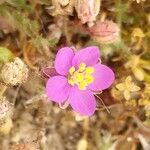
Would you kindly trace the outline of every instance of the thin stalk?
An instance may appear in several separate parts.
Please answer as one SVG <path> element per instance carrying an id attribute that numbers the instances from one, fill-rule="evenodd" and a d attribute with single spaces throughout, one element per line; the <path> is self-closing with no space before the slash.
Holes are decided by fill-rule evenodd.
<path id="1" fill-rule="evenodd" d="M 108 113 L 110 114 L 110 111 L 103 101 L 99 96 L 95 94 L 95 95 L 101 102 Z"/>

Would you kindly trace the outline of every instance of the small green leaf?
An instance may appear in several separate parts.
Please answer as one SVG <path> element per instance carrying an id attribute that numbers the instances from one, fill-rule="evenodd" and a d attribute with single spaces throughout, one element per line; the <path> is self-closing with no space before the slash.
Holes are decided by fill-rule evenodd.
<path id="1" fill-rule="evenodd" d="M 0 47 L 0 63 L 4 63 L 7 62 L 13 58 L 13 56 L 12 52 L 8 49 L 4 47 Z"/>

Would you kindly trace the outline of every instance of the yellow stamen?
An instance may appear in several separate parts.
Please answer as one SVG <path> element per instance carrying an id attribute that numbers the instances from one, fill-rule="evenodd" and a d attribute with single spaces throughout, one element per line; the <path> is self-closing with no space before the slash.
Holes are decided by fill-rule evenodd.
<path id="1" fill-rule="evenodd" d="M 92 74 L 94 72 L 94 68 L 92 67 L 87 67 L 86 70 L 85 70 L 87 74 Z"/>
<path id="2" fill-rule="evenodd" d="M 79 82 L 83 81 L 84 79 L 84 75 L 81 73 L 76 73 L 75 78 L 76 81 Z"/>
<path id="3" fill-rule="evenodd" d="M 73 66 L 69 69 L 69 73 L 72 75 L 75 71 L 75 67 Z"/>
<path id="4" fill-rule="evenodd" d="M 93 82 L 94 81 L 94 77 L 92 75 L 93 71 L 94 73 L 94 68 L 92 67 L 86 67 L 86 64 L 85 63 L 81 63 L 79 66 L 78 70 L 75 70 L 75 67 L 72 66 L 69 70 L 68 81 L 69 84 L 73 86 L 76 84 L 80 90 L 85 90 L 87 86 Z"/>
<path id="5" fill-rule="evenodd" d="M 79 66 L 79 67 L 78 71 L 81 72 L 83 72 L 85 70 L 86 66 L 86 64 L 85 63 L 81 63 Z"/>
<path id="6" fill-rule="evenodd" d="M 87 75 L 86 80 L 87 83 L 89 84 L 93 82 L 94 81 L 94 77 L 90 75 Z"/>
<path id="7" fill-rule="evenodd" d="M 83 81 L 78 84 L 80 85 L 78 85 L 80 90 L 85 90 L 87 85 L 87 82 L 85 81 Z"/>
<path id="8" fill-rule="evenodd" d="M 74 83 L 73 79 L 69 79 L 68 82 L 70 85 L 74 86 L 75 83 Z"/>

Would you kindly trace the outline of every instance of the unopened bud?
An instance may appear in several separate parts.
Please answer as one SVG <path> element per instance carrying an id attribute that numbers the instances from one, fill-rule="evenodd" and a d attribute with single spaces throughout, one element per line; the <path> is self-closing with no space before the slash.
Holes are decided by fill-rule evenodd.
<path id="1" fill-rule="evenodd" d="M 97 16 L 100 10 L 100 6 L 101 0 L 77 0 L 75 6 L 77 13 L 78 17 L 84 25 L 86 23 L 91 23 L 96 20 L 96 16 Z"/>
<path id="2" fill-rule="evenodd" d="M 23 83 L 27 80 L 28 74 L 28 69 L 26 65 L 24 63 L 20 58 L 16 57 L 14 61 L 12 62 L 6 63 L 3 67 L 1 73 L 1 77 L 6 84 L 15 85 Z"/>
<path id="3" fill-rule="evenodd" d="M 90 33 L 92 38 L 101 43 L 112 43 L 116 41 L 118 38 L 119 40 L 119 28 L 117 24 L 111 21 L 107 21 L 107 20 L 103 22 L 101 21 L 97 21 L 95 25 L 88 29 L 88 30 Z"/>

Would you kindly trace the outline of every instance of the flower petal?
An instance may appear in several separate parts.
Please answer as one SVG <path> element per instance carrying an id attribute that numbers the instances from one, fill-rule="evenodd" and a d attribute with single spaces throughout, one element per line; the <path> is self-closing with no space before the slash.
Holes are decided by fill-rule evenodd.
<path id="1" fill-rule="evenodd" d="M 140 90 L 140 87 L 137 86 L 133 83 L 130 88 L 131 93 L 132 92 L 136 92 Z"/>
<path id="2" fill-rule="evenodd" d="M 76 53 L 73 59 L 72 64 L 74 66 L 77 68 L 81 63 L 85 63 L 87 66 L 91 66 L 96 64 L 97 63 L 100 56 L 100 52 L 98 47 L 94 46 L 89 46 L 91 47 L 87 47 L 83 49 L 82 49 L 78 52 Z"/>
<path id="3" fill-rule="evenodd" d="M 74 110 L 75 111 L 81 114 L 82 115 L 90 116 L 93 115 L 96 109 L 96 101 L 94 96 L 92 92 L 88 90 L 82 90 L 82 91 L 80 90 L 76 87 L 75 87 L 71 89 L 71 92 L 69 96 L 69 102 L 71 106 Z"/>
<path id="4" fill-rule="evenodd" d="M 58 73 L 62 75 L 67 75 L 68 73 L 68 71 L 72 64 L 72 60 L 74 56 L 74 53 L 72 49 L 68 47 L 63 47 L 65 48 L 61 48 L 58 52 L 56 56 L 55 63 L 55 68 Z"/>
<path id="5" fill-rule="evenodd" d="M 113 82 L 115 78 L 114 72 L 108 67 L 105 65 L 100 64 L 96 64 L 94 67 L 95 70 L 93 74 L 94 80 L 94 82 L 89 85 L 89 89 L 93 90 L 94 91 L 103 90 L 108 88 Z"/>
<path id="6" fill-rule="evenodd" d="M 126 89 L 126 85 L 124 83 L 120 83 L 116 85 L 116 88 L 120 91 L 124 91 Z"/>
<path id="7" fill-rule="evenodd" d="M 124 96 L 126 100 L 129 100 L 131 96 L 129 91 L 127 90 L 126 89 L 123 93 Z"/>
<path id="8" fill-rule="evenodd" d="M 71 87 L 70 87 L 66 78 L 62 76 L 53 76 L 55 77 L 51 77 L 47 82 L 46 87 L 46 93 L 49 99 L 58 103 L 64 102 L 64 101 L 68 99 L 69 94 Z"/>

